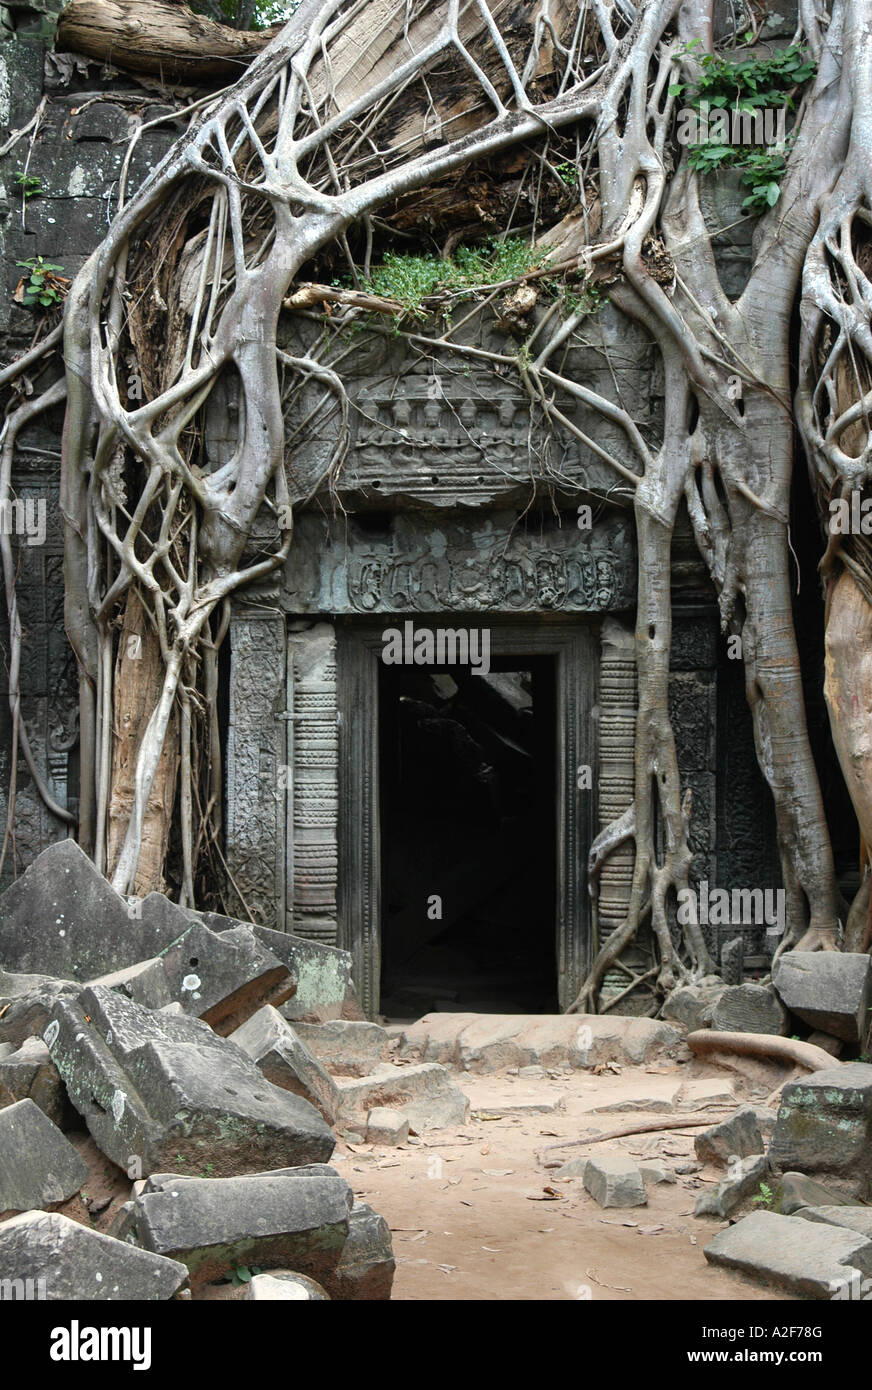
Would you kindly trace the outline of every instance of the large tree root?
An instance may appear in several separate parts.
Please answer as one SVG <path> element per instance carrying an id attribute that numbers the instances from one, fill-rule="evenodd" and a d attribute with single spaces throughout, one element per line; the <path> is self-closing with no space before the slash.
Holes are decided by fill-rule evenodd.
<path id="1" fill-rule="evenodd" d="M 696 1055 L 705 1056 L 718 1051 L 794 1063 L 812 1072 L 840 1066 L 839 1060 L 815 1045 L 775 1035 L 700 1030 L 687 1034 L 686 1044 Z"/>

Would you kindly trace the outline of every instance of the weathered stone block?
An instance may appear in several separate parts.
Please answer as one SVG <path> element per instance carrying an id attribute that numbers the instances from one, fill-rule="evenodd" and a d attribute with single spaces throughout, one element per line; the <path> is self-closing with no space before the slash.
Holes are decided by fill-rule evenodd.
<path id="1" fill-rule="evenodd" d="M 808 1173 L 820 1172 L 841 1173 L 854 1180 L 868 1182 L 872 1177 L 872 1065 L 854 1062 L 812 1074 L 783 1087 L 776 1127 L 769 1150 L 773 1166 L 782 1169 L 796 1169 Z"/>
<path id="2" fill-rule="evenodd" d="M 387 1059 L 389 1036 L 384 1028 L 375 1023 L 338 1019 L 318 1024 L 294 1021 L 294 1030 L 302 1041 L 330 1073 L 353 1076 L 366 1076 Z M 287 1015 L 288 1011 L 286 1007 L 282 1012 Z"/>
<path id="3" fill-rule="evenodd" d="M 695 1203 L 694 1213 L 696 1217 L 713 1216 L 724 1220 L 737 1208 L 742 1200 L 757 1193 L 761 1183 L 769 1173 L 769 1162 L 765 1154 L 752 1154 L 731 1164 L 728 1176 L 714 1188 L 702 1192 Z"/>
<path id="4" fill-rule="evenodd" d="M 869 1029 L 869 1011 L 872 1000 L 872 961 L 868 954 L 831 951 L 811 952 L 791 951 L 781 956 L 774 968 L 773 984 L 784 1005 L 810 1026 L 834 1037 L 849 1041 L 863 1041 Z"/>
<path id="5" fill-rule="evenodd" d="M 872 1239 L 872 1208 L 860 1206 L 825 1205 L 801 1207 L 796 1213 L 797 1216 L 815 1223 L 837 1226 L 851 1230 Z"/>
<path id="6" fill-rule="evenodd" d="M 647 1205 L 647 1196 L 642 1175 L 637 1164 L 628 1158 L 613 1155 L 590 1158 L 584 1168 L 584 1187 L 601 1207 L 633 1207 Z"/>
<path id="7" fill-rule="evenodd" d="M 82 987 L 76 983 L 43 975 L 7 973 L 0 969 L 0 1039 L 11 1044 L 13 1050 L 23 1044 L 28 1038 L 42 1034 L 58 998 L 64 996 L 76 998 Z"/>
<path id="8" fill-rule="evenodd" d="M 713 1030 L 782 1035 L 788 1033 L 788 1014 L 772 989 L 754 984 L 744 984 L 738 987 L 726 989 L 713 1006 L 711 1017 Z"/>
<path id="9" fill-rule="evenodd" d="M 335 1123 L 339 1107 L 339 1093 L 332 1079 L 296 1034 L 295 1030 L 275 1008 L 267 1006 L 261 1009 L 232 1034 L 232 1039 L 257 1065 L 269 1082 L 311 1102 L 320 1112 L 329 1125 Z"/>
<path id="10" fill-rule="evenodd" d="M 185 1014 L 205 1020 L 218 1033 L 226 1037 L 264 1005 L 285 1003 L 297 985 L 289 969 L 257 940 L 252 927 L 242 925 L 219 934 L 195 920 L 186 925 L 184 932 L 159 957 L 90 982 L 119 990 L 144 1007 L 158 1009 L 177 1002 Z"/>
<path id="11" fill-rule="evenodd" d="M 188 1268 L 194 1288 L 230 1274 L 235 1264 L 254 1264 L 263 1269 L 291 1267 L 324 1285 L 335 1270 L 348 1235 L 353 1196 L 348 1184 L 339 1175 L 272 1176 L 264 1175 L 221 1179 L 185 1179 L 142 1194 L 126 1205 L 121 1230 L 142 1248 L 183 1262 Z"/>
<path id="12" fill-rule="evenodd" d="M 336 1083 L 340 1099 L 339 1120 L 343 1122 L 364 1118 L 373 1108 L 386 1107 L 403 1111 L 415 1131 L 466 1123 L 469 1111 L 469 1100 L 441 1065 L 430 1063 L 398 1067 L 391 1064 L 380 1065 L 372 1075 L 364 1078 L 339 1078 Z"/>
<path id="13" fill-rule="evenodd" d="M 297 989 L 292 999 L 282 1006 L 282 1014 L 290 1021 L 302 1020 L 317 1022 L 340 1018 L 361 1019 L 362 1015 L 352 982 L 352 958 L 349 952 L 325 944 L 253 924 L 252 928 L 259 942 L 286 965 L 297 981 Z M 218 933 L 246 924 L 219 914 L 203 913 L 202 918 L 207 926 Z"/>
<path id="14" fill-rule="evenodd" d="M 409 1118 L 400 1111 L 385 1107 L 377 1107 L 370 1111 L 367 1120 L 366 1141 L 375 1145 L 397 1146 L 405 1142 L 409 1135 Z"/>
<path id="15" fill-rule="evenodd" d="M 199 1173 L 209 1162 L 218 1176 L 330 1158 L 334 1143 L 331 1131 L 311 1104 L 268 1083 L 250 1058 L 231 1041 L 220 1038 L 201 1020 L 151 1013 L 107 988 L 84 989 L 79 1001 L 60 1000 L 44 1036 L 72 1100 L 104 1154 L 126 1169 L 131 1155 L 139 1156 L 144 1173 L 181 1167 Z"/>
<path id="16" fill-rule="evenodd" d="M 856 1232 L 823 1224 L 817 1225 L 794 1217 L 765 1212 L 755 1212 L 717 1234 L 704 1250 L 705 1257 L 711 1264 L 739 1271 L 768 1285 L 800 1297 L 828 1299 L 859 1271 L 863 1276 L 872 1273 L 872 1240 Z"/>
<path id="17" fill-rule="evenodd" d="M 741 1107 L 736 1113 L 720 1123 L 696 1136 L 694 1143 L 696 1155 L 703 1162 L 725 1167 L 733 1156 L 741 1158 L 764 1152 L 765 1147 L 756 1114 L 751 1107 Z"/>
<path id="18" fill-rule="evenodd" d="M 47 974 L 64 980 L 85 981 L 157 955 L 180 934 L 150 920 L 145 912 L 139 919 L 130 917 L 127 903 L 99 873 L 73 839 L 66 839 L 46 848 L 0 898 L 0 967 L 9 972 Z"/>
<path id="19" fill-rule="evenodd" d="M 170 1299 L 187 1283 L 188 1271 L 183 1264 L 145 1251 L 92 1230 L 60 1214 L 29 1211 L 0 1223 L 0 1282 L 11 1281 L 13 1286 L 30 1282 L 47 1301 L 152 1301 Z"/>
<path id="20" fill-rule="evenodd" d="M 0 1060 L 0 1109 L 26 1099 L 33 1101 L 52 1123 L 62 1128 L 66 1106 L 66 1094 L 58 1071 L 50 1057 L 47 1048 L 41 1038 L 33 1037 L 26 1040 L 18 1050 Z"/>
<path id="21" fill-rule="evenodd" d="M 337 1266 L 324 1282 L 332 1299 L 348 1301 L 382 1301 L 390 1298 L 395 1269 L 390 1228 L 386 1220 L 365 1203 L 355 1202 L 349 1218 L 349 1233 Z"/>
<path id="22" fill-rule="evenodd" d="M 60 1131 L 30 1099 L 24 1099 L 0 1110 L 0 1211 L 23 1211 L 65 1201 L 79 1190 L 88 1175 L 88 1168 L 75 1149 Z"/>
<path id="23" fill-rule="evenodd" d="M 774 1194 L 774 1210 L 780 1214 L 786 1215 L 799 1214 L 802 1208 L 841 1205 L 852 1208 L 861 1205 L 855 1199 L 845 1196 L 799 1172 L 783 1172 Z"/>

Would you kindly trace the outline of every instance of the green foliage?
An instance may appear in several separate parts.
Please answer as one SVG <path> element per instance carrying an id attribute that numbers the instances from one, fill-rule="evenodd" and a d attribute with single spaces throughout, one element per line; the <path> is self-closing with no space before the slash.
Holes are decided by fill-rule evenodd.
<path id="1" fill-rule="evenodd" d="M 764 108 L 795 109 L 795 95 L 798 89 L 816 73 L 816 65 L 801 45 L 792 45 L 763 58 L 746 59 L 737 63 L 711 53 L 701 56 L 701 75 L 692 83 L 681 82 L 671 85 L 668 92 L 696 111 L 726 110 L 752 114 Z M 764 147 L 708 141 L 688 147 L 688 163 L 698 173 L 709 174 L 720 168 L 731 167 L 741 170 L 741 183 L 749 192 L 742 205 L 750 213 L 759 214 L 774 206 L 780 194 L 780 183 L 786 171 L 790 142 L 782 147 Z M 680 51 L 679 56 L 688 55 L 699 41 L 695 40 Z"/>
<path id="2" fill-rule="evenodd" d="M 752 1202 L 760 1205 L 768 1209 L 773 1205 L 774 1195 L 770 1187 L 762 1181 L 759 1186 L 759 1193 L 752 1198 Z"/>
<path id="3" fill-rule="evenodd" d="M 801 45 L 791 45 L 768 56 L 734 62 L 714 54 L 704 54 L 700 60 L 702 72 L 694 83 L 679 82 L 670 86 L 669 93 L 682 99 L 685 104 L 699 109 L 704 101 L 711 108 L 727 108 L 753 112 L 756 108 L 785 106 L 790 110 L 795 109 L 794 94 L 816 71 L 816 65 Z M 699 41 L 694 40 L 678 53 L 679 57 L 690 54 Z"/>
<path id="4" fill-rule="evenodd" d="M 26 199 L 39 195 L 44 191 L 42 185 L 41 180 L 35 176 L 29 175 L 22 171 L 15 174 L 15 180 Z"/>
<path id="5" fill-rule="evenodd" d="M 17 266 L 29 271 L 29 276 L 23 276 L 15 290 L 14 301 L 26 307 L 35 308 L 39 306 L 46 309 L 61 305 L 64 300 L 69 282 L 62 274 L 63 266 L 45 262 L 41 256 L 17 262 Z"/>
<path id="6" fill-rule="evenodd" d="M 565 185 L 571 188 L 578 186 L 579 180 L 579 175 L 577 167 L 573 164 L 568 162 L 564 162 L 556 166 L 556 172 Z"/>
<path id="7" fill-rule="evenodd" d="M 254 1276 L 263 1273 L 262 1269 L 256 1265 L 248 1266 L 235 1264 L 231 1273 L 231 1282 L 235 1288 L 249 1283 Z"/>
<path id="8" fill-rule="evenodd" d="M 379 296 L 399 301 L 407 313 L 422 316 L 421 301 L 442 291 L 471 292 L 481 287 L 519 279 L 539 264 L 546 253 L 544 248 L 534 248 L 524 239 L 491 237 L 478 246 L 459 246 L 452 258 L 441 260 L 436 255 L 419 255 L 388 252 L 381 264 L 374 269 L 367 284 L 368 289 Z"/>

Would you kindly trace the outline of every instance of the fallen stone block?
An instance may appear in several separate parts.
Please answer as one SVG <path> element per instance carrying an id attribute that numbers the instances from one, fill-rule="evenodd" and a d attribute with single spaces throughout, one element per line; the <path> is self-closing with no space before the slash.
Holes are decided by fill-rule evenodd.
<path id="1" fill-rule="evenodd" d="M 731 1164 L 728 1176 L 713 1189 L 709 1189 L 701 1193 L 695 1202 L 694 1217 L 716 1217 L 724 1220 L 737 1208 L 744 1198 L 758 1194 L 760 1186 L 769 1173 L 769 1162 L 765 1154 L 751 1154 Z"/>
<path id="2" fill-rule="evenodd" d="M 765 1212 L 755 1212 L 717 1234 L 704 1249 L 705 1258 L 714 1265 L 739 1271 L 770 1286 L 800 1297 L 828 1299 L 852 1282 L 856 1276 L 872 1274 L 872 1241 L 859 1233 L 823 1224 L 817 1225 L 794 1217 Z"/>
<path id="3" fill-rule="evenodd" d="M 715 1105 L 736 1104 L 735 1084 L 731 1079 L 711 1078 L 694 1078 L 683 1082 L 676 1100 L 676 1110 L 703 1110 Z"/>
<path id="4" fill-rule="evenodd" d="M 330 1158 L 335 1141 L 323 1118 L 306 1100 L 271 1085 L 244 1051 L 199 1020 L 152 1013 L 111 990 L 99 987 L 84 990 L 79 1001 L 59 1000 L 44 1037 L 73 1102 L 102 1152 L 125 1169 L 136 1155 L 144 1173 L 181 1168 L 198 1174 L 210 1163 L 217 1177 Z"/>
<path id="5" fill-rule="evenodd" d="M 339 1093 L 333 1080 L 297 1035 L 296 1031 L 275 1008 L 268 1006 L 261 1009 L 232 1034 L 232 1039 L 257 1065 L 268 1081 L 311 1102 L 320 1112 L 328 1124 L 335 1124 L 339 1106 Z"/>
<path id="6" fill-rule="evenodd" d="M 263 1269 L 290 1267 L 324 1285 L 336 1268 L 348 1236 L 353 1195 L 346 1181 L 337 1175 L 273 1176 L 268 1174 L 220 1179 L 185 1179 L 142 1194 L 124 1206 L 119 1232 L 145 1250 L 181 1261 L 187 1267 L 194 1289 L 231 1274 L 235 1266 L 253 1264 Z"/>
<path id="7" fill-rule="evenodd" d="M 80 993 L 81 986 L 75 982 L 55 979 L 49 976 L 28 974 L 13 974 L 0 970 L 0 1038 L 14 1050 L 32 1036 L 41 1036 L 46 1026 L 57 999 L 64 996 L 74 998 Z"/>
<path id="8" fill-rule="evenodd" d="M 299 1273 L 282 1270 L 276 1270 L 268 1274 L 254 1275 L 247 1284 L 244 1296 L 245 1301 L 330 1301 L 329 1296 L 317 1282 Z"/>
<path id="9" fill-rule="evenodd" d="M 207 912 L 200 915 L 206 926 L 219 934 L 243 925 L 252 929 L 259 942 L 283 963 L 298 982 L 294 996 L 282 1006 L 282 1014 L 290 1021 L 302 1020 L 318 1023 L 335 1019 L 362 1020 L 364 1016 L 352 980 L 352 958 L 349 952 L 323 943 Z"/>
<path id="10" fill-rule="evenodd" d="M 814 1223 L 838 1226 L 858 1232 L 872 1240 L 872 1208 L 864 1206 L 826 1205 L 802 1207 L 796 1212 L 796 1216 L 810 1221 Z"/>
<path id="11" fill-rule="evenodd" d="M 733 1157 L 741 1158 L 764 1152 L 765 1147 L 756 1114 L 751 1107 L 742 1107 L 733 1115 L 695 1137 L 694 1146 L 697 1157 L 703 1162 L 726 1167 Z"/>
<path id="12" fill-rule="evenodd" d="M 773 1167 L 811 1173 L 817 1172 L 842 1173 L 867 1185 L 872 1177 L 872 1065 L 855 1062 L 816 1072 L 784 1086 L 777 1120 L 769 1151 Z"/>
<path id="13" fill-rule="evenodd" d="M 869 1029 L 869 1009 L 872 1002 L 872 961 L 868 954 L 833 951 L 807 952 L 791 951 L 781 956 L 774 966 L 773 984 L 784 1005 L 811 1027 L 846 1041 L 863 1041 Z"/>
<path id="14" fill-rule="evenodd" d="M 368 1075 L 379 1065 L 387 1060 L 389 1039 L 387 1031 L 378 1024 L 351 1020 L 331 1020 L 319 1025 L 297 1021 L 293 1024 L 295 1033 L 329 1073 L 361 1077 Z"/>
<path id="15" fill-rule="evenodd" d="M 390 1299 L 395 1267 L 390 1228 L 386 1220 L 368 1205 L 355 1201 L 349 1217 L 349 1233 L 337 1266 L 324 1283 L 332 1299 L 347 1301 L 382 1301 Z"/>
<path id="16" fill-rule="evenodd" d="M 588 1159 L 584 1169 L 584 1186 L 587 1191 L 601 1207 L 634 1207 L 647 1205 L 647 1195 L 642 1175 L 637 1164 L 623 1156 L 603 1156 Z"/>
<path id="17" fill-rule="evenodd" d="M 787 1011 L 771 988 L 753 984 L 745 984 L 726 989 L 713 1006 L 711 1016 L 711 1026 L 716 1031 L 785 1035 L 789 1032 Z"/>
<path id="18" fill-rule="evenodd" d="M 676 1184 L 677 1180 L 675 1171 L 664 1163 L 639 1161 L 638 1167 L 646 1186 L 664 1183 L 668 1185 Z"/>
<path id="19" fill-rule="evenodd" d="M 287 967 L 258 942 L 251 927 L 241 926 L 223 933 L 212 932 L 199 921 L 191 921 L 180 936 L 160 956 L 99 978 L 88 983 L 118 990 L 137 1003 L 154 1011 L 176 1003 L 184 1014 L 205 1020 L 217 1033 L 225 1036 L 242 1025 L 253 1013 L 266 1005 L 284 1003 L 293 992 L 297 984 Z"/>
<path id="20" fill-rule="evenodd" d="M 132 908 L 102 876 L 73 839 L 66 839 L 46 848 L 0 898 L 0 962 L 7 972 L 38 973 L 81 983 L 157 955 L 180 934 L 179 917 L 169 920 L 169 908 L 177 915 L 182 911 L 167 902 L 167 917 L 145 907 L 146 900 Z"/>
<path id="21" fill-rule="evenodd" d="M 340 1099 L 339 1122 L 346 1123 L 363 1118 L 374 1108 L 388 1108 L 401 1110 L 416 1133 L 429 1128 L 437 1128 L 466 1123 L 469 1111 L 469 1101 L 444 1068 L 437 1064 L 425 1063 L 417 1065 L 397 1066 L 390 1064 L 379 1066 L 373 1074 L 364 1078 L 337 1078 L 336 1083 Z"/>
<path id="22" fill-rule="evenodd" d="M 679 1024 L 690 1033 L 711 1025 L 711 1010 L 728 987 L 723 980 L 713 977 L 710 982 L 679 986 L 670 993 L 664 1001 L 662 1008 L 663 1018 Z"/>
<path id="23" fill-rule="evenodd" d="M 579 1177 L 583 1178 L 585 1169 L 589 1160 L 587 1157 L 578 1157 L 566 1161 L 556 1170 L 554 1176 L 559 1179 Z"/>
<path id="24" fill-rule="evenodd" d="M 806 1040 L 811 1046 L 815 1046 L 835 1057 L 839 1057 L 844 1047 L 843 1040 L 815 1029 Z"/>
<path id="25" fill-rule="evenodd" d="M 370 1111 L 367 1120 L 366 1141 L 375 1145 L 397 1146 L 405 1142 L 409 1135 L 409 1118 L 400 1111 L 384 1107 L 377 1107 Z"/>
<path id="26" fill-rule="evenodd" d="M 848 1207 L 857 1207 L 861 1205 L 858 1201 L 834 1190 L 798 1172 L 784 1172 L 777 1185 L 774 1195 L 774 1208 L 777 1213 L 787 1215 L 798 1214 L 805 1207 L 827 1207 L 837 1205 Z"/>
<path id="27" fill-rule="evenodd" d="M 765 1142 L 771 1139 L 777 1119 L 777 1109 L 759 1105 L 752 1105 L 748 1108 L 753 1110 L 762 1137 Z"/>
<path id="28" fill-rule="evenodd" d="M 72 1145 L 31 1099 L 24 1099 L 0 1110 L 0 1211 L 24 1211 L 65 1201 L 79 1190 L 88 1177 L 88 1168 Z"/>
<path id="29" fill-rule="evenodd" d="M 27 1212 L 0 1223 L 0 1287 L 10 1288 L 12 1298 L 23 1285 L 25 1291 L 20 1297 L 35 1297 L 49 1301 L 153 1301 L 170 1299 L 187 1284 L 188 1270 L 183 1264 L 139 1249 L 111 1237 L 96 1232 L 59 1213 Z"/>
<path id="30" fill-rule="evenodd" d="M 36 1036 L 25 1040 L 17 1050 L 12 1050 L 0 1060 L 0 1110 L 24 1099 L 31 1099 L 58 1128 L 62 1128 L 68 1106 L 65 1089 L 58 1072 L 43 1041 Z"/>

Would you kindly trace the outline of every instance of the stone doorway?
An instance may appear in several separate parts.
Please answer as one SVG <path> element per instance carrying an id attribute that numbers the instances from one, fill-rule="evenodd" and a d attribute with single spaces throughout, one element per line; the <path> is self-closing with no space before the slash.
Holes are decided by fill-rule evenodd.
<path id="1" fill-rule="evenodd" d="M 478 677 L 467 667 L 384 666 L 379 675 L 381 864 L 382 897 L 381 1012 L 392 1018 L 417 1017 L 434 1009 L 505 1013 L 553 1013 L 557 1010 L 556 922 L 556 689 L 554 656 L 497 657 L 487 674 Z"/>
<path id="2" fill-rule="evenodd" d="M 539 703 L 536 806 L 543 807 L 547 789 L 550 828 L 531 849 L 524 816 L 516 817 L 517 858 L 530 866 L 533 878 L 549 875 L 548 890 L 527 931 L 537 940 L 521 942 L 520 956 L 541 966 L 538 1007 L 545 1013 L 572 1002 L 592 954 L 590 912 L 586 881 L 586 854 L 594 834 L 595 792 L 578 786 L 578 767 L 590 767 L 593 789 L 597 784 L 596 704 L 599 645 L 588 622 L 538 614 L 530 624 L 479 614 L 467 619 L 455 612 L 446 616 L 417 614 L 417 627 L 490 627 L 491 669 L 497 676 L 529 672 L 533 705 Z M 421 697 L 420 677 L 457 682 L 453 669 L 384 665 L 382 633 L 398 621 L 393 615 L 363 622 L 351 620 L 337 622 L 337 692 L 339 711 L 338 942 L 353 953 L 355 978 L 368 1016 L 380 1013 L 383 966 L 393 988 L 391 972 L 412 974 L 418 939 L 440 924 L 427 918 L 428 898 L 441 896 L 445 931 L 465 919 L 449 918 L 448 895 L 435 884 L 418 904 L 428 869 L 424 860 L 412 885 L 417 897 L 410 913 L 397 898 L 397 845 L 388 843 L 391 827 L 404 813 L 403 797 L 409 792 L 397 768 L 399 724 L 412 716 L 397 707 Z M 505 843 L 500 851 L 493 835 L 490 868 L 496 898 L 505 886 Z M 485 698 L 471 687 L 459 708 L 461 729 L 475 719 L 475 709 Z M 440 813 L 443 836 L 452 793 L 443 787 Z M 495 993 L 492 1012 L 511 1012 L 511 998 Z M 507 972 L 493 960 L 491 985 Z M 463 879 L 464 861 L 460 855 L 452 868 Z M 488 916 L 499 915 L 498 901 L 486 906 Z M 431 809 L 418 804 L 419 819 L 426 821 Z M 482 682 L 466 671 L 463 684 Z M 475 905 L 466 897 L 466 922 Z M 547 947 L 540 938 L 543 930 L 550 936 Z M 478 928 L 486 940 L 488 926 Z"/>

